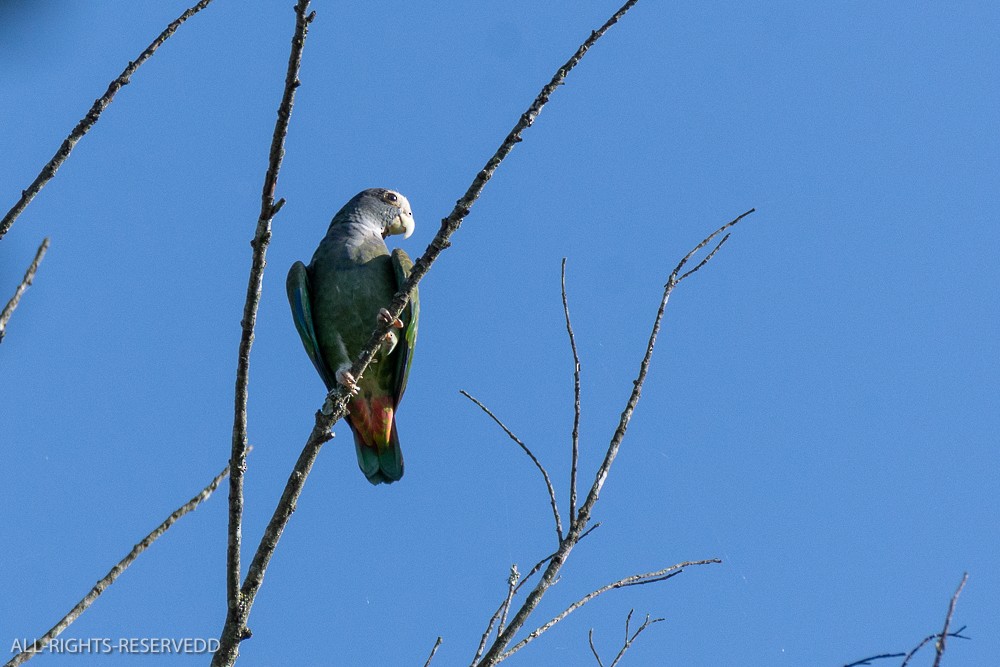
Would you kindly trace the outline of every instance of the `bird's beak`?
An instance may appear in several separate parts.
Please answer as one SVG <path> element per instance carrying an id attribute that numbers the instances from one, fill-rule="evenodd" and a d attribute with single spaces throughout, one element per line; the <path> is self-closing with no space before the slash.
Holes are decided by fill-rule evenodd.
<path id="1" fill-rule="evenodd" d="M 385 236 L 401 234 L 407 239 L 411 236 L 415 228 L 415 223 L 412 213 L 408 210 L 404 209 L 400 209 L 400 213 L 393 219 L 385 231 Z"/>

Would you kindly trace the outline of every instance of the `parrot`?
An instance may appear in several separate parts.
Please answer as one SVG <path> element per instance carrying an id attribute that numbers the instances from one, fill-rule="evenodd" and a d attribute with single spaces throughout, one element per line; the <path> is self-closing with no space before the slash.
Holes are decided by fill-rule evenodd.
<path id="1" fill-rule="evenodd" d="M 346 419 L 353 436 L 359 467 L 371 484 L 393 483 L 403 476 L 403 462 L 395 416 L 406 386 L 416 338 L 419 309 L 418 293 L 415 288 L 406 307 L 391 326 L 364 375 L 358 381 L 350 374 L 350 367 L 378 323 L 389 323 L 388 306 L 414 266 L 406 252 L 398 248 L 390 253 L 383 239 L 401 233 L 405 239 L 413 233 L 415 225 L 409 201 L 401 193 L 381 187 L 361 191 L 335 214 L 308 267 L 298 260 L 290 268 L 285 285 L 294 323 L 306 351 L 328 391 L 342 384 L 352 392 Z"/>

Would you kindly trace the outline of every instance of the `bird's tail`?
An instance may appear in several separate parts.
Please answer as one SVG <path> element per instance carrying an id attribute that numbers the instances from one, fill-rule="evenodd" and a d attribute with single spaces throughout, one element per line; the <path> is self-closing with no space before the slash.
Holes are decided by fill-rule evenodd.
<path id="1" fill-rule="evenodd" d="M 394 414 L 392 414 L 388 438 L 375 437 L 373 442 L 367 442 L 362 434 L 362 430 L 356 427 L 350 414 L 347 419 L 353 435 L 359 467 L 371 484 L 391 483 L 400 480 L 404 471 L 403 461 Z"/>

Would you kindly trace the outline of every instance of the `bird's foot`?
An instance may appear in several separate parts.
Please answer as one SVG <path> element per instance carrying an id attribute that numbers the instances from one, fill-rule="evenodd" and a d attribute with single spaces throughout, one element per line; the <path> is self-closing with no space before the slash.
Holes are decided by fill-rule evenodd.
<path id="1" fill-rule="evenodd" d="M 396 328 L 403 328 L 404 324 L 401 319 L 397 318 L 393 319 L 387 309 L 381 308 L 377 317 L 379 324 L 390 324 L 391 327 Z"/>
<path id="2" fill-rule="evenodd" d="M 398 342 L 398 336 L 394 331 L 390 330 L 384 336 L 381 342 L 380 347 L 381 353 L 386 356 L 392 353 Z M 373 364 L 375 361 L 373 358 Z"/>
<path id="3" fill-rule="evenodd" d="M 351 395 L 357 395 L 359 392 L 357 382 L 352 374 L 347 370 L 342 369 L 336 372 L 335 376 L 337 382 L 347 388 Z"/>

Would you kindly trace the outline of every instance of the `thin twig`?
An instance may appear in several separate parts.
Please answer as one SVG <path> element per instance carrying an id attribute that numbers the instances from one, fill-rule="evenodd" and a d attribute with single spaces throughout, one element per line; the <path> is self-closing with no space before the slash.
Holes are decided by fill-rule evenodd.
<path id="1" fill-rule="evenodd" d="M 933 634 L 924 638 L 921 642 L 905 655 L 905 659 L 900 665 L 900 667 L 907 667 L 916 653 L 929 643 L 940 638 L 941 634 Z M 947 633 L 948 637 L 968 640 L 972 638 L 961 634 L 968 626 L 963 626 L 956 631 Z"/>
<path id="2" fill-rule="evenodd" d="M 536 563 L 522 579 L 517 585 L 514 590 L 515 596 L 520 590 L 533 576 L 539 572 L 544 565 L 557 555 L 558 551 L 550 554 Z M 577 542 L 579 543 L 595 530 L 601 526 L 601 522 L 596 522 L 581 535 Z"/>
<path id="3" fill-rule="evenodd" d="M 625 624 L 625 634 L 623 644 L 609 667 L 616 667 L 632 644 L 640 634 L 653 624 L 666 620 L 661 618 L 652 618 L 647 614 L 644 621 L 633 634 L 630 629 L 630 622 L 635 609 L 631 609 L 628 613 Z M 588 634 L 588 639 L 592 653 L 597 660 L 599 667 L 604 667 L 600 657 L 593 642 L 593 628 L 591 628 Z"/>
<path id="4" fill-rule="evenodd" d="M 936 640 L 936 653 L 934 666 L 938 667 L 944 651 L 946 637 L 970 639 L 961 634 L 967 626 L 963 626 L 953 633 L 948 631 L 958 598 L 968 580 L 968 573 L 966 572 L 951 599 L 942 632 L 926 637 L 911 650 L 905 657 L 900 667 L 906 667 L 915 654 L 931 641 Z M 864 661 L 854 664 L 865 664 Z"/>
<path id="5" fill-rule="evenodd" d="M 515 588 L 515 594 L 536 574 L 541 570 L 543 566 L 553 558 L 557 552 L 553 552 L 536 563 L 522 579 Z"/>
<path id="6" fill-rule="evenodd" d="M 685 567 L 721 563 L 721 559 L 706 559 L 708 560 L 690 561 L 684 562 L 658 571 L 630 576 L 606 585 L 588 594 L 568 607 L 562 612 L 532 632 L 510 649 L 500 655 L 498 662 L 506 659 L 532 641 L 573 612 L 595 598 L 611 590 L 626 587 L 654 583 L 667 580 L 681 573 Z"/>
<path id="7" fill-rule="evenodd" d="M 213 0 L 201 0 L 197 4 L 189 8 L 170 24 L 135 60 L 130 62 L 120 75 L 110 83 L 104 95 L 95 101 L 92 107 L 69 134 L 53 157 L 43 168 L 28 188 L 22 191 L 20 199 L 8 212 L 0 222 L 0 238 L 3 238 L 14 222 L 67 159 L 78 141 L 95 125 L 101 114 L 110 104 L 119 90 L 129 83 L 133 74 L 186 20 L 206 7 Z"/>
<path id="8" fill-rule="evenodd" d="M 603 662 L 599 654 L 593 641 L 593 627 L 588 632 L 588 642 L 591 650 L 600 667 L 604 667 Z M 626 617 L 625 628 L 625 644 L 627 644 L 629 639 L 629 625 L 634 609 L 631 609 Z"/>
<path id="9" fill-rule="evenodd" d="M 665 618 L 652 618 L 647 614 L 642 625 L 629 637 L 629 633 L 628 622 L 626 622 L 626 640 L 619 652 L 612 663 L 610 667 L 616 667 L 626 652 L 635 641 L 640 634 L 652 625 L 659 622 L 663 622 Z M 630 611 L 629 618 L 631 617 L 632 611 Z"/>
<path id="10" fill-rule="evenodd" d="M 501 632 L 506 621 L 509 605 L 513 598 L 524 584 L 530 580 L 555 554 L 553 553 L 540 560 L 529 570 L 528 574 L 515 583 L 514 587 L 508 591 L 508 595 L 493 614 L 490 619 L 486 630 L 483 634 L 475 656 L 472 662 L 473 665 L 478 661 L 485 649 L 486 643 L 494 627 L 502 616 L 503 622 L 497 632 Z"/>
<path id="11" fill-rule="evenodd" d="M 894 653 L 892 654 L 883 654 L 871 656 L 844 666 L 845 667 L 859 667 L 871 665 L 871 661 L 892 658 L 905 657 L 906 653 Z"/>
<path id="12" fill-rule="evenodd" d="M 32 262 L 29 266 L 21 282 L 16 289 L 13 296 L 0 313 L 0 342 L 2 342 L 5 335 L 7 324 L 14 310 L 18 305 L 23 294 L 32 283 L 36 272 L 50 244 L 49 238 L 45 237 L 40 245 Z"/>
<path id="13" fill-rule="evenodd" d="M 593 628 L 591 628 L 588 633 L 588 640 L 590 648 L 599 666 L 600 667 L 604 667 L 603 663 L 593 641 Z"/>
<path id="14" fill-rule="evenodd" d="M 423 667 L 429 667 L 436 653 L 442 642 L 442 637 L 438 636 L 435 643 Z"/>
<path id="15" fill-rule="evenodd" d="M 471 664 L 475 664 L 480 658 L 486 646 L 486 644 L 498 620 L 503 608 L 503 602 L 501 605 L 491 617 L 489 621 L 486 629 L 483 633 L 476 652 Z"/>
<path id="16" fill-rule="evenodd" d="M 555 493 L 549 474 L 537 458 L 525 444 L 497 417 L 483 404 L 477 399 L 464 390 L 460 390 L 460 393 L 474 403 L 494 421 L 527 455 L 535 465 L 542 475 L 548 492 L 553 513 L 557 535 L 557 543 L 561 543 L 563 539 L 562 524 Z"/>
<path id="17" fill-rule="evenodd" d="M 756 211 L 752 208 L 719 228 L 713 232 L 687 254 L 682 259 L 675 268 L 671 275 L 671 279 L 677 284 L 696 272 L 709 262 L 728 239 L 729 235 L 725 235 L 713 249 L 692 269 L 679 276 L 680 272 L 687 263 L 695 254 L 706 246 L 715 238 L 720 234 L 734 226 L 740 222 L 746 217 Z"/>
<path id="18" fill-rule="evenodd" d="M 906 667 L 917 652 L 929 643 L 940 638 L 941 634 L 933 634 L 926 637 L 907 653 L 889 653 L 870 656 L 843 666 L 844 667 L 859 667 L 871 665 L 872 661 L 877 660 L 903 657 L 904 661 L 900 665 L 900 667 Z M 955 631 L 946 633 L 948 637 L 968 640 L 970 637 L 961 634 L 967 627 L 963 626 Z"/>
<path id="19" fill-rule="evenodd" d="M 523 131 L 531 126 L 551 96 L 594 43 L 638 1 L 630 0 L 603 27 L 590 35 L 569 61 L 558 70 L 550 82 L 546 84 L 483 168 L 447 217 L 443 219 L 440 228 L 423 254 L 416 261 L 407 279 L 397 292 L 388 308 L 390 316 L 377 326 L 351 367 L 350 374 L 360 380 L 394 319 L 399 318 L 414 290 L 443 251 L 451 245 L 450 238 L 458 230 L 499 165 L 522 139 Z M 250 565 L 241 590 L 241 606 L 246 619 L 263 580 L 263 576 L 321 447 L 331 438 L 331 428 L 345 415 L 350 396 L 346 388 L 338 387 L 328 393 L 321 408 L 316 414 L 313 428 L 302 450 Z M 212 664 L 233 664 L 229 661 Z"/>
<path id="20" fill-rule="evenodd" d="M 936 643 L 936 656 L 932 667 L 940 667 L 941 659 L 945 650 L 946 639 L 948 635 L 948 631 L 957 603 L 957 601 L 968 580 L 968 573 L 965 572 L 955 592 L 951 598 L 942 631 L 939 639 Z"/>
<path id="21" fill-rule="evenodd" d="M 694 254 L 722 232 L 738 223 L 755 210 L 750 209 L 713 232 L 682 258 L 669 277 L 665 287 L 648 342 L 645 354 L 640 364 L 640 369 L 614 435 L 588 495 L 580 509 L 577 519 L 581 526 L 586 525 L 625 435 L 646 378 L 664 313 L 672 292 L 683 280 L 697 271 L 710 261 L 724 242 L 727 236 L 694 268 L 678 277 L 681 271 Z"/>
<path id="22" fill-rule="evenodd" d="M 580 542 L 591 533 L 602 525 L 601 522 L 597 522 L 592 525 L 579 536 L 581 537 L 577 540 L 578 544 Z"/>
<path id="23" fill-rule="evenodd" d="M 45 634 L 12 658 L 4 667 L 17 667 L 44 650 L 47 645 L 77 619 L 132 563 L 136 558 L 161 536 L 179 519 L 196 508 L 212 494 L 229 472 L 228 464 L 204 489 L 175 511 L 163 522 L 133 547 L 131 551 L 109 571 L 73 609 Z"/>
<path id="24" fill-rule="evenodd" d="M 505 652 L 506 646 L 510 643 L 539 603 L 547 590 L 557 579 L 560 571 L 586 527 L 625 435 L 646 378 L 663 316 L 671 294 L 680 282 L 704 266 L 715 254 L 721 246 L 721 242 L 693 269 L 684 274 L 680 273 L 696 252 L 707 245 L 721 233 L 739 222 L 753 212 L 752 208 L 713 232 L 684 256 L 667 280 L 637 377 L 633 382 L 633 388 L 590 490 L 579 510 L 558 550 L 549 562 L 542 577 L 517 611 L 507 628 L 484 655 L 479 665 L 483 667 L 495 665 L 523 645 L 524 641 L 512 650 Z"/>
<path id="25" fill-rule="evenodd" d="M 504 610 L 505 600 L 497 609 L 490 618 L 487 629 L 483 633 L 479 646 L 471 664 L 475 664 L 481 656 L 485 648 L 486 643 L 494 627 Z M 539 572 L 544 565 L 554 557 L 556 552 L 553 552 L 536 563 L 529 571 L 527 575 L 523 576 L 513 589 L 513 594 L 516 595 L 525 584 L 529 582 L 532 577 Z M 578 543 L 588 536 L 592 532 L 601 526 L 601 522 L 596 522 L 580 536 Z"/>
<path id="26" fill-rule="evenodd" d="M 253 253 L 242 320 L 235 388 L 235 408 L 230 465 L 232 469 L 229 492 L 229 521 L 226 570 L 227 592 L 227 616 L 220 640 L 220 647 L 213 659 L 213 664 L 232 664 L 238 656 L 238 643 L 250 635 L 245 625 L 250 606 L 242 597 L 240 581 L 241 524 L 243 509 L 243 476 L 246 468 L 247 436 L 247 410 L 250 356 L 258 307 L 261 298 L 263 274 L 266 263 L 266 252 L 271 236 L 271 220 L 285 200 L 275 203 L 274 196 L 296 90 L 300 84 L 298 77 L 305 40 L 315 13 L 307 14 L 310 0 L 299 0 L 295 7 L 296 19 L 281 102 L 278 109 L 261 196 L 261 207 L 252 244 Z"/>
<path id="27" fill-rule="evenodd" d="M 499 635 L 506 624 L 509 608 L 512 600 L 517 589 L 517 585 L 520 578 L 520 574 L 517 568 L 516 564 L 512 564 L 510 574 L 508 578 L 508 591 L 507 596 L 502 606 L 502 611 L 497 629 Z"/>
<path id="28" fill-rule="evenodd" d="M 571 523 L 575 520 L 577 499 L 577 475 L 579 451 L 579 429 L 581 414 L 581 366 L 570 316 L 566 287 L 566 260 L 564 256 L 561 267 L 561 293 L 566 326 L 574 362 L 574 417 L 571 441 L 570 500 L 569 519 Z"/>

